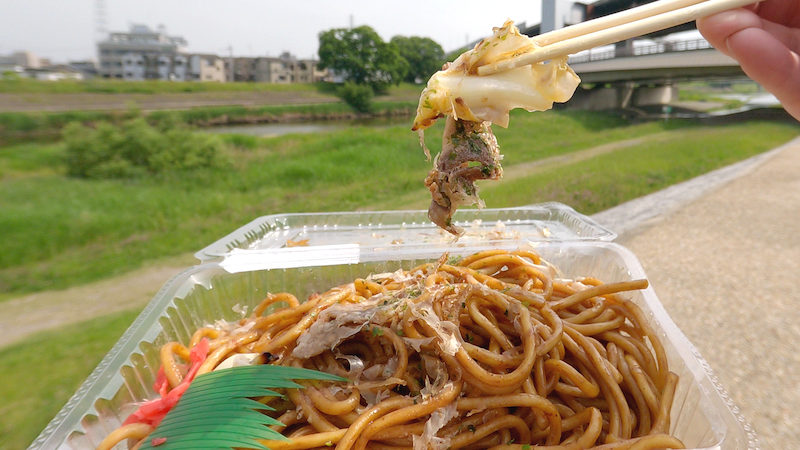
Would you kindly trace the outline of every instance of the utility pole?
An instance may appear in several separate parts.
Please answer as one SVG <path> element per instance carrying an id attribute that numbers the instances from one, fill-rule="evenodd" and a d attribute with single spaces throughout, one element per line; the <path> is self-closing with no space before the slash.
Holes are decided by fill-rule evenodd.
<path id="1" fill-rule="evenodd" d="M 227 47 L 229 54 L 229 72 L 230 82 L 234 82 L 235 80 L 234 73 L 234 61 L 233 54 L 232 45 L 229 44 L 228 49 Z"/>
<path id="2" fill-rule="evenodd" d="M 98 68 L 100 65 L 100 58 L 98 46 L 97 44 L 108 37 L 107 22 L 107 12 L 105 0 L 95 0 L 94 9 L 95 28 L 94 33 L 94 47 L 97 52 Z"/>
<path id="3" fill-rule="evenodd" d="M 349 29 L 352 30 L 354 26 L 354 19 L 353 14 L 350 14 L 349 17 Z"/>
<path id="4" fill-rule="evenodd" d="M 96 41 L 100 41 L 106 38 L 107 30 L 107 10 L 105 0 L 95 0 L 95 27 Z"/>

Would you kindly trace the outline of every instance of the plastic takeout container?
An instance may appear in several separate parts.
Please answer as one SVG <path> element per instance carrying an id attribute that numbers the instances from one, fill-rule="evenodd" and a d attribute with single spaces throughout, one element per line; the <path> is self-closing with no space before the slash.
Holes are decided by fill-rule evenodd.
<path id="1" fill-rule="evenodd" d="M 533 219 L 530 210 L 484 210 L 468 220 L 496 227 L 497 220 L 504 224 L 500 229 L 508 230 L 513 220 L 530 221 L 529 225 L 516 227 L 520 232 L 532 232 L 526 238 L 499 235 L 467 242 L 435 244 L 418 241 L 430 238 L 426 226 L 420 224 L 417 238 L 407 231 L 416 224 L 376 223 L 374 217 L 423 217 L 425 212 L 323 214 L 268 216 L 255 221 L 198 253 L 214 260 L 188 269 L 165 284 L 80 388 L 30 447 L 36 449 L 76 449 L 93 448 L 135 409 L 134 404 L 154 397 L 153 384 L 159 365 L 159 347 L 172 340 L 187 342 L 195 329 L 219 319 L 236 320 L 260 302 L 268 292 L 293 292 L 299 299 L 370 273 L 381 273 L 414 266 L 440 257 L 444 247 L 453 255 L 463 255 L 490 248 L 512 249 L 532 246 L 544 258 L 556 265 L 565 277 L 593 276 L 607 282 L 644 278 L 643 269 L 633 254 L 617 244 L 602 241 L 613 234 L 563 205 L 547 204 L 542 210 L 558 211 L 554 217 Z M 652 288 L 628 294 L 642 309 L 664 343 L 671 369 L 680 376 L 672 409 L 671 431 L 691 449 L 750 449 L 758 447 L 756 435 L 741 417 L 705 361 L 668 316 Z M 390 234 L 389 229 L 404 236 L 405 243 L 386 246 L 370 244 L 374 233 Z M 285 248 L 286 240 L 299 238 L 309 239 L 308 246 Z M 559 231 L 535 239 L 532 230 L 541 226 Z M 352 249 L 336 253 L 330 246 Z M 314 245 L 317 235 L 329 236 Z M 343 230 L 347 232 L 327 234 L 325 230 Z M 337 241 L 333 235 L 348 237 Z"/>

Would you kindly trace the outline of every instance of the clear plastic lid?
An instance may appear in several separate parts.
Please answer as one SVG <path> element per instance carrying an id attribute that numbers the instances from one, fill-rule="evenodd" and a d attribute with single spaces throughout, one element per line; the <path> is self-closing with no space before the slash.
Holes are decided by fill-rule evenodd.
<path id="1" fill-rule="evenodd" d="M 516 208 L 458 210 L 453 221 L 466 231 L 458 240 L 431 222 L 425 210 L 403 211 L 313 213 L 267 215 L 254 220 L 196 253 L 196 257 L 203 263 L 233 258 L 240 259 L 246 254 L 285 253 L 290 259 L 292 254 L 302 253 L 306 265 L 317 265 L 314 258 L 319 257 L 321 263 L 340 252 L 406 252 L 415 248 L 440 248 L 444 251 L 455 246 L 463 247 L 478 244 L 496 243 L 521 240 L 537 242 L 586 241 L 612 241 L 617 235 L 590 218 L 563 204 L 555 202 Z"/>

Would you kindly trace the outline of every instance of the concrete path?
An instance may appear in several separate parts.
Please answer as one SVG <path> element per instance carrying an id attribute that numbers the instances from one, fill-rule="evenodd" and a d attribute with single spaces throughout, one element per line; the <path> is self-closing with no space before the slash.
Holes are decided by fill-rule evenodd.
<path id="1" fill-rule="evenodd" d="M 800 351 L 800 290 L 797 286 L 800 279 L 800 138 L 786 145 L 757 157 L 597 214 L 595 218 L 621 234 L 617 241 L 632 250 L 640 260 L 658 296 L 673 319 L 708 361 L 746 418 L 754 426 L 763 449 L 799 449 L 800 444 Z"/>
<path id="2" fill-rule="evenodd" d="M 16 343 L 35 333 L 85 321 L 97 317 L 123 311 L 143 308 L 153 297 L 164 283 L 184 269 L 198 263 L 191 253 L 119 276 L 61 290 L 39 292 L 0 302 L 0 348 Z"/>

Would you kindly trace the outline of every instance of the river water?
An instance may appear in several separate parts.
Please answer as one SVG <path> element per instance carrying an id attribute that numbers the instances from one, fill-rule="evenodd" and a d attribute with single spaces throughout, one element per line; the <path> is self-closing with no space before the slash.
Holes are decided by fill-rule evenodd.
<path id="1" fill-rule="evenodd" d="M 393 117 L 389 118 L 379 118 L 344 120 L 313 121 L 290 123 L 270 123 L 222 126 L 207 128 L 201 131 L 216 134 L 241 134 L 265 137 L 271 137 L 294 133 L 302 134 L 335 131 L 352 127 L 386 128 L 396 126 L 411 126 L 412 119 L 408 117 Z"/>

